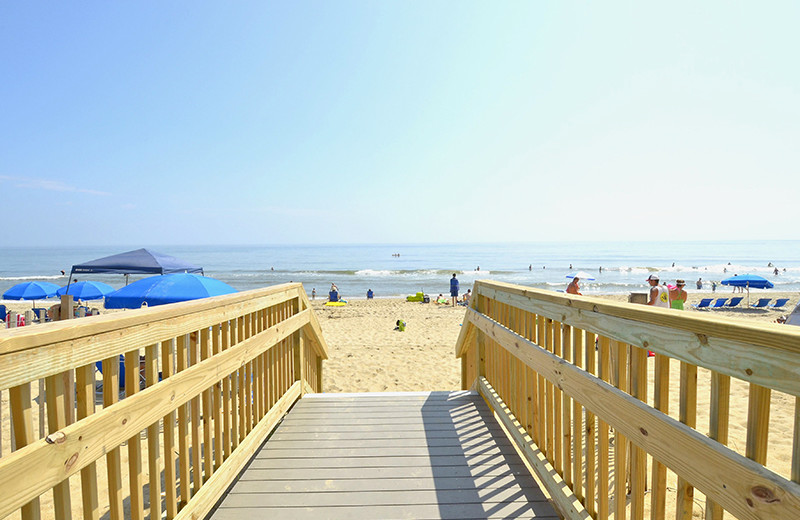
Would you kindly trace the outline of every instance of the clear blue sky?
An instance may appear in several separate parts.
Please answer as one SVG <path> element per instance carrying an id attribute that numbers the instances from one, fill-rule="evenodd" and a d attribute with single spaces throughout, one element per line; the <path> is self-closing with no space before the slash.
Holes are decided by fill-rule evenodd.
<path id="1" fill-rule="evenodd" d="M 793 222 L 800 193 L 800 30 L 800 2 L 424 2 L 420 1 L 306 2 L 2 2 L 0 17 L 0 245 L 100 245 L 329 243 L 667 239 L 800 238 Z"/>

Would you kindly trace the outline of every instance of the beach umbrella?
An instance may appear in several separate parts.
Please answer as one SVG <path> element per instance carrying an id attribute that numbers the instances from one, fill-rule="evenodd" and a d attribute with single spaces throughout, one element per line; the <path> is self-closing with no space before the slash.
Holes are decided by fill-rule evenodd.
<path id="1" fill-rule="evenodd" d="M 775 286 L 767 279 L 757 275 L 746 274 L 740 276 L 736 275 L 732 277 L 722 280 L 720 284 L 736 287 L 744 287 L 747 291 L 747 304 L 749 307 L 749 289 L 752 288 L 767 289 L 772 288 Z"/>
<path id="2" fill-rule="evenodd" d="M 585 280 L 594 281 L 595 279 L 593 275 L 583 271 L 580 271 L 572 273 L 566 275 L 566 278 L 571 279 L 576 278 L 576 277 L 582 280 Z"/>
<path id="3" fill-rule="evenodd" d="M 45 299 L 54 296 L 59 288 L 58 285 L 48 282 L 24 282 L 15 285 L 3 294 L 3 299 L 14 300 L 28 300 Z"/>
<path id="4" fill-rule="evenodd" d="M 75 283 L 69 284 L 58 289 L 56 295 L 61 296 L 67 294 L 71 295 L 77 300 L 89 300 L 102 299 L 108 294 L 112 293 L 115 289 L 109 285 L 101 282 L 89 281 L 83 281 Z"/>
<path id="5" fill-rule="evenodd" d="M 216 279 L 189 273 L 177 273 L 148 277 L 135 282 L 105 296 L 105 308 L 140 308 L 144 302 L 149 306 L 160 305 L 204 298 L 237 292 L 234 288 Z"/>

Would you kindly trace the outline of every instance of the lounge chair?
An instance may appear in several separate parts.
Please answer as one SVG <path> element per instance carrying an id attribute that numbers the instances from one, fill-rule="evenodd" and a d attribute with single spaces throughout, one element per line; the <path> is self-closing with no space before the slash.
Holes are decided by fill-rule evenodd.
<path id="1" fill-rule="evenodd" d="M 0 305 L 0 321 L 5 321 L 7 314 L 7 309 L 5 305 Z"/>
<path id="2" fill-rule="evenodd" d="M 692 307 L 696 309 L 707 309 L 711 306 L 710 305 L 713 300 L 713 298 L 704 298 L 697 304 L 692 304 Z"/>
<path id="3" fill-rule="evenodd" d="M 768 307 L 776 309 L 783 308 L 788 302 L 790 298 L 778 298 L 774 303 L 768 306 Z"/>
<path id="4" fill-rule="evenodd" d="M 36 316 L 39 323 L 44 323 L 48 320 L 47 311 L 49 311 L 45 308 L 33 308 L 32 310 Z"/>
<path id="5" fill-rule="evenodd" d="M 737 307 L 739 304 L 743 299 L 743 297 L 733 297 L 735 298 L 731 298 L 729 302 L 725 305 L 725 308 L 730 308 Z"/>
<path id="6" fill-rule="evenodd" d="M 718 298 L 710 308 L 715 309 L 724 307 L 728 299 L 726 298 Z"/>
<path id="7" fill-rule="evenodd" d="M 760 298 L 757 302 L 751 305 L 751 307 L 756 308 L 766 308 L 771 300 L 771 298 Z"/>

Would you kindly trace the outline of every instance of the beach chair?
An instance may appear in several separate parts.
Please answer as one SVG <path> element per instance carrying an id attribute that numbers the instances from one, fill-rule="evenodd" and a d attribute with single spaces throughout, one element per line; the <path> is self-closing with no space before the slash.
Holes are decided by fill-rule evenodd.
<path id="1" fill-rule="evenodd" d="M 710 305 L 713 300 L 713 298 L 704 298 L 697 304 L 692 304 L 692 307 L 696 309 L 707 309 L 711 306 Z"/>
<path id="2" fill-rule="evenodd" d="M 44 323 L 48 321 L 47 310 L 46 308 L 33 308 L 32 310 L 36 316 L 39 323 Z"/>
<path id="3" fill-rule="evenodd" d="M 771 304 L 767 306 L 771 308 L 778 309 L 783 308 L 788 302 L 790 298 L 779 298 L 772 304 Z"/>
<path id="4" fill-rule="evenodd" d="M 5 305 L 0 305 L 0 321 L 5 321 L 7 314 L 7 309 Z"/>
<path id="5" fill-rule="evenodd" d="M 739 304 L 743 299 L 743 297 L 733 297 L 735 298 L 731 298 L 729 302 L 725 305 L 725 308 L 730 308 L 737 307 Z"/>
<path id="6" fill-rule="evenodd" d="M 771 298 L 760 298 L 757 302 L 751 305 L 751 307 L 756 308 L 766 308 L 771 300 Z"/>
<path id="7" fill-rule="evenodd" d="M 709 307 L 712 309 L 716 309 L 724 307 L 728 299 L 726 298 L 719 298 Z"/>

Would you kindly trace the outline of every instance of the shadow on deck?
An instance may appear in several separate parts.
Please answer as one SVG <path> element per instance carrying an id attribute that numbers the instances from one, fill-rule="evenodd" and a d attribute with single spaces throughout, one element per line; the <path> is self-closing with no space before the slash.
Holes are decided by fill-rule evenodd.
<path id="1" fill-rule="evenodd" d="M 355 394 L 310 394 L 301 399 L 258 452 L 210 517 L 216 520 L 259 517 L 280 519 L 329 518 L 471 518 L 558 518 L 484 401 L 476 392 L 454 392 Z"/>

